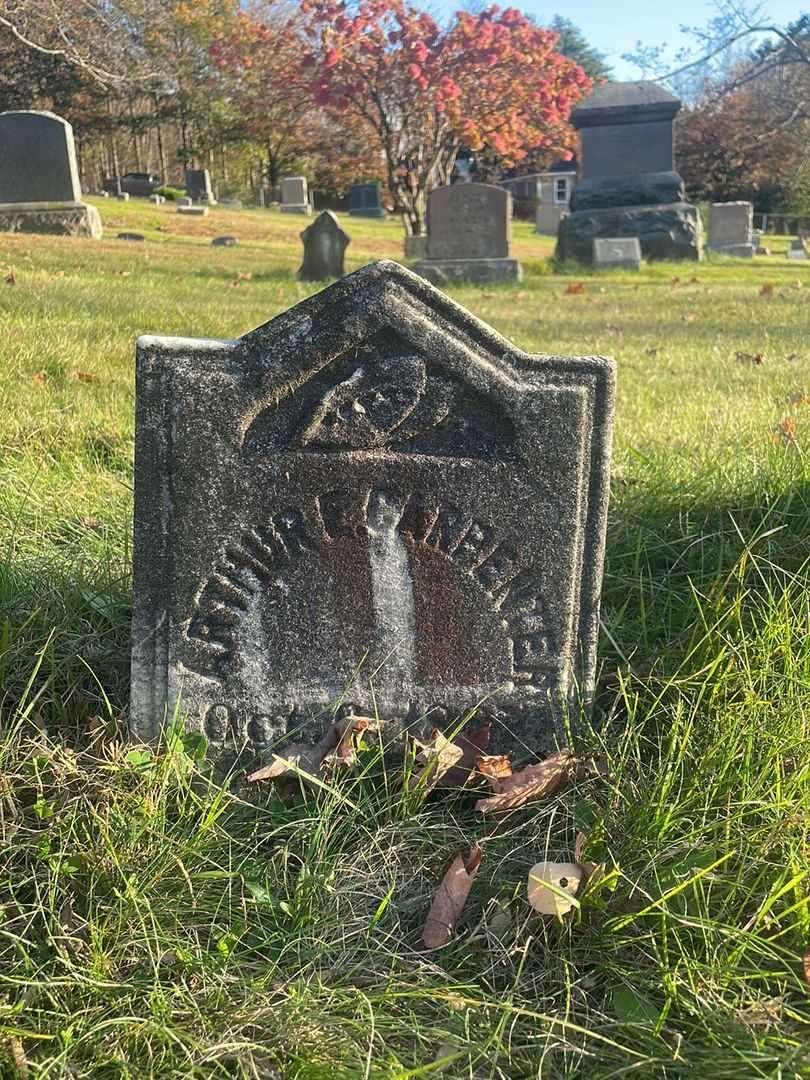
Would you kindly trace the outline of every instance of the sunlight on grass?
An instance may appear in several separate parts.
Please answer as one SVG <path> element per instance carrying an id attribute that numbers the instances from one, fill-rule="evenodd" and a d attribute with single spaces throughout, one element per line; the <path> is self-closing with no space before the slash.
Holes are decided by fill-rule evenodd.
<path id="1" fill-rule="evenodd" d="M 483 825 L 468 794 L 403 795 L 397 765 L 371 744 L 361 752 L 361 769 L 289 807 L 268 787 L 212 778 L 200 742 L 172 728 L 161 753 L 126 743 L 135 336 L 148 332 L 234 338 L 314 291 L 295 281 L 303 222 L 270 212 L 221 210 L 189 223 L 165 206 L 97 200 L 106 225 L 101 243 L 4 236 L 0 266 L 15 267 L 17 284 L 0 287 L 4 361 L 0 384 L 0 516 L 5 543 L 0 564 L 0 680 L 3 689 L 0 785 L 0 1076 L 44 1077 L 392 1078 L 438 1075 L 479 1078 L 810 1077 L 810 1006 L 799 959 L 810 946 L 810 653 L 807 537 L 810 533 L 808 272 L 780 256 L 598 275 L 548 267 L 553 241 L 516 222 L 515 251 L 528 273 L 520 285 L 456 288 L 452 295 L 527 351 L 616 355 L 619 389 L 595 724 L 578 735 L 578 749 L 607 753 L 612 779 L 587 781 Z M 609 888 L 596 889 L 565 922 L 545 921 L 526 902 L 527 869 L 539 860 L 569 860 L 579 831 L 588 837 L 587 856 L 615 870 Z M 420 952 L 421 926 L 444 867 L 477 840 L 485 856 L 455 939 L 440 953 Z M 401 253 L 402 233 L 393 221 L 349 220 L 348 267 Z M 226 232 L 241 238 L 236 249 L 212 249 L 209 239 Z M 145 232 L 146 245 L 115 240 L 126 229 Z M 565 295 L 571 281 L 583 281 L 584 293 Z"/>

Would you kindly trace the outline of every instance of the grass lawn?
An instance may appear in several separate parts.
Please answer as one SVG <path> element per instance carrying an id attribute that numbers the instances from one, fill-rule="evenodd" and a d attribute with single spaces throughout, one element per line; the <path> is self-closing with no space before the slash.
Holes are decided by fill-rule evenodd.
<path id="1" fill-rule="evenodd" d="M 408 797 L 371 750 L 358 773 L 292 807 L 282 805 L 271 787 L 217 786 L 178 738 L 156 757 L 123 743 L 127 704 L 135 337 L 143 332 L 235 338 L 314 291 L 295 281 L 303 219 L 271 212 L 214 210 L 203 220 L 182 218 L 169 206 L 97 200 L 106 228 L 103 242 L 0 235 L 0 683 L 0 1078 L 148 1078 L 505 1078 L 688 1077 L 711 1080 L 810 1077 L 810 997 L 801 959 L 810 949 L 810 647 L 807 568 L 810 531 L 810 268 L 783 257 L 788 238 L 771 238 L 772 257 L 646 268 L 640 274 L 553 274 L 547 262 L 553 243 L 516 224 L 514 248 L 526 271 L 522 285 L 453 288 L 453 296 L 525 350 L 615 355 L 619 384 L 596 723 L 581 749 L 608 753 L 611 779 L 591 780 L 482 824 L 468 796 Z M 587 857 L 606 863 L 612 888 L 595 889 L 562 923 L 536 916 L 525 901 L 528 868 L 544 858 L 569 860 L 579 830 L 588 835 Z M 420 928 L 444 866 L 478 838 L 484 860 L 454 941 L 442 952 L 420 952 Z M 349 268 L 402 252 L 398 224 L 347 219 Z M 211 248 L 220 233 L 239 236 L 238 248 Z M 114 239 L 121 230 L 142 231 L 145 244 Z"/>

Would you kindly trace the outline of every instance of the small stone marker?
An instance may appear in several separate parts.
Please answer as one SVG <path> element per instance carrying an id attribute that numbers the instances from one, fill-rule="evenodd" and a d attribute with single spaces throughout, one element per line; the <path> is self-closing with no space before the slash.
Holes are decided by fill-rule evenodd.
<path id="1" fill-rule="evenodd" d="M 791 241 L 791 244 L 787 254 L 788 259 L 795 260 L 807 260 L 807 254 L 804 242 L 800 237 Z"/>
<path id="2" fill-rule="evenodd" d="M 281 211 L 287 213 L 298 213 L 308 215 L 312 212 L 309 201 L 307 178 L 303 177 L 288 177 L 281 180 Z"/>
<path id="3" fill-rule="evenodd" d="M 158 194 L 153 194 L 149 196 L 150 202 L 156 205 L 164 204 L 165 200 L 165 196 Z"/>
<path id="4" fill-rule="evenodd" d="M 176 207 L 185 206 L 190 206 L 193 204 L 193 200 L 187 196 L 185 196 L 176 198 Z"/>
<path id="5" fill-rule="evenodd" d="M 519 262 L 510 256 L 511 232 L 511 194 L 503 188 L 485 184 L 463 183 L 434 189 L 428 196 L 427 223 L 427 256 L 414 265 L 415 271 L 435 284 L 442 285 L 452 281 L 491 282 L 501 280 L 520 280 L 522 273 Z"/>
<path id="6" fill-rule="evenodd" d="M 641 251 L 640 240 L 636 237 L 630 238 L 615 238 L 607 239 L 593 238 L 593 266 L 598 269 L 613 269 L 617 268 L 639 270 L 641 265 Z"/>
<path id="7" fill-rule="evenodd" d="M 757 246 L 754 240 L 753 229 L 753 206 L 751 202 L 737 201 L 738 202 L 716 203 L 712 204 L 709 211 L 708 250 L 731 256 L 747 258 L 752 257 Z"/>
<path id="8" fill-rule="evenodd" d="M 349 216 L 385 218 L 386 212 L 381 202 L 379 182 L 353 184 L 348 191 Z"/>
<path id="9" fill-rule="evenodd" d="M 117 239 L 128 241 L 137 241 L 144 242 L 146 237 L 142 234 L 134 232 L 121 232 L 117 234 Z"/>
<path id="10" fill-rule="evenodd" d="M 330 211 L 323 211 L 312 224 L 300 233 L 304 246 L 303 261 L 297 276 L 304 281 L 318 281 L 344 276 L 344 257 L 345 251 L 350 242 L 350 238 L 341 227 L 335 214 Z"/>
<path id="11" fill-rule="evenodd" d="M 230 247 L 237 246 L 238 242 L 237 238 L 233 236 L 220 236 L 212 239 L 212 246 Z"/>
<path id="12" fill-rule="evenodd" d="M 207 216 L 209 212 L 209 207 L 204 205 L 181 205 L 183 204 L 177 206 L 176 212 L 183 215 L 196 216 Z"/>
<path id="13" fill-rule="evenodd" d="M 121 192 L 115 197 L 120 201 L 130 201 L 130 193 L 126 192 Z"/>
<path id="14" fill-rule="evenodd" d="M 138 342 L 132 674 L 132 727 L 137 738 L 154 739 L 177 705 L 189 728 L 204 733 L 221 764 L 241 751 L 262 752 L 289 733 L 299 741 L 321 736 L 340 701 L 366 712 L 377 708 L 392 732 L 447 727 L 475 706 L 493 722 L 492 746 L 548 747 L 563 709 L 593 688 L 609 475 L 614 363 L 603 358 L 526 355 L 407 269 L 380 261 L 359 270 L 234 342 L 144 336 Z"/>
<path id="15" fill-rule="evenodd" d="M 45 233 L 100 238 L 103 233 L 98 209 L 82 202 L 72 127 L 68 122 L 49 111 L 11 111 L 0 113 L 0 232 Z"/>

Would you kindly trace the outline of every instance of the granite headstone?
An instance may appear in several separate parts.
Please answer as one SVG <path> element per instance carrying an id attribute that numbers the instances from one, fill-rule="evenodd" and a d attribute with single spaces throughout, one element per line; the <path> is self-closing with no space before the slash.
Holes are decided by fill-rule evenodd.
<path id="1" fill-rule="evenodd" d="M 305 281 L 319 281 L 331 278 L 341 277 L 345 274 L 344 261 L 345 251 L 350 242 L 350 238 L 341 227 L 335 214 L 330 211 L 323 211 L 300 235 L 304 245 L 304 252 L 302 264 L 298 272 L 298 277 Z"/>
<path id="2" fill-rule="evenodd" d="M 427 256 L 414 265 L 414 270 L 435 284 L 445 284 L 453 280 L 482 282 L 502 280 L 519 280 L 521 276 L 520 263 L 510 255 L 511 239 L 511 194 L 503 188 L 488 184 L 464 183 L 436 188 L 429 194 L 427 205 Z"/>
<path id="3" fill-rule="evenodd" d="M 709 250 L 722 254 L 739 257 L 751 258 L 757 246 L 754 241 L 753 230 L 753 206 L 751 202 L 738 201 L 712 204 L 709 211 L 708 238 L 707 246 Z"/>
<path id="4" fill-rule="evenodd" d="M 475 706 L 494 723 L 492 746 L 549 747 L 563 711 L 586 698 L 593 687 L 609 472 L 614 366 L 608 358 L 527 355 L 406 269 L 389 261 L 369 264 L 236 341 L 146 337 L 138 341 L 132 675 L 132 726 L 135 736 L 151 741 L 177 706 L 189 729 L 204 733 L 221 764 L 240 752 L 259 753 L 286 737 L 315 740 L 331 721 L 338 701 L 361 710 L 377 709 L 393 732 L 451 725 Z"/>
<path id="5" fill-rule="evenodd" d="M 49 111 L 11 111 L 0 113 L 0 231 L 15 232 L 47 233 L 100 238 L 102 233 L 101 219 L 96 208 L 82 202 L 72 128 L 68 122 Z"/>
<path id="6" fill-rule="evenodd" d="M 349 188 L 348 195 L 349 212 L 350 216 L 385 218 L 386 212 L 381 202 L 380 187 L 376 181 L 370 183 L 354 184 Z"/>
<path id="7" fill-rule="evenodd" d="M 641 246 L 637 237 L 629 238 L 594 238 L 593 243 L 593 264 L 596 269 L 628 269 L 639 270 L 641 265 Z"/>
<path id="8" fill-rule="evenodd" d="M 287 177 L 282 179 L 281 186 L 281 201 L 280 208 L 282 212 L 291 213 L 310 214 L 311 210 L 308 189 L 307 177 Z"/>
<path id="9" fill-rule="evenodd" d="M 215 200 L 210 173 L 208 169 L 191 169 L 185 171 L 185 188 L 187 196 L 195 202 L 213 203 Z"/>

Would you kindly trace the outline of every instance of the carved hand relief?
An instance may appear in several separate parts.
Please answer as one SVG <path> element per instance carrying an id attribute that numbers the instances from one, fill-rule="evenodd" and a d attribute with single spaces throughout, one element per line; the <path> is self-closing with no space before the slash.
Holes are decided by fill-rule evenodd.
<path id="1" fill-rule="evenodd" d="M 413 355 L 378 359 L 361 365 L 347 378 L 330 389 L 323 397 L 301 435 L 300 444 L 306 447 L 332 449 L 374 449 L 391 443 L 404 442 L 435 427 L 448 416 L 454 394 L 453 384 L 437 375 L 427 375 L 425 360 Z"/>
<path id="2" fill-rule="evenodd" d="M 242 449 L 249 456 L 287 450 L 305 450 L 319 453 L 388 450 L 405 454 L 435 454 L 443 456 L 480 457 L 508 456 L 514 442 L 514 425 L 492 399 L 486 399 L 434 367 L 418 354 L 404 352 L 381 356 L 372 346 L 351 360 L 337 359 L 330 368 L 295 390 L 279 404 L 261 410 L 248 425 Z"/>

